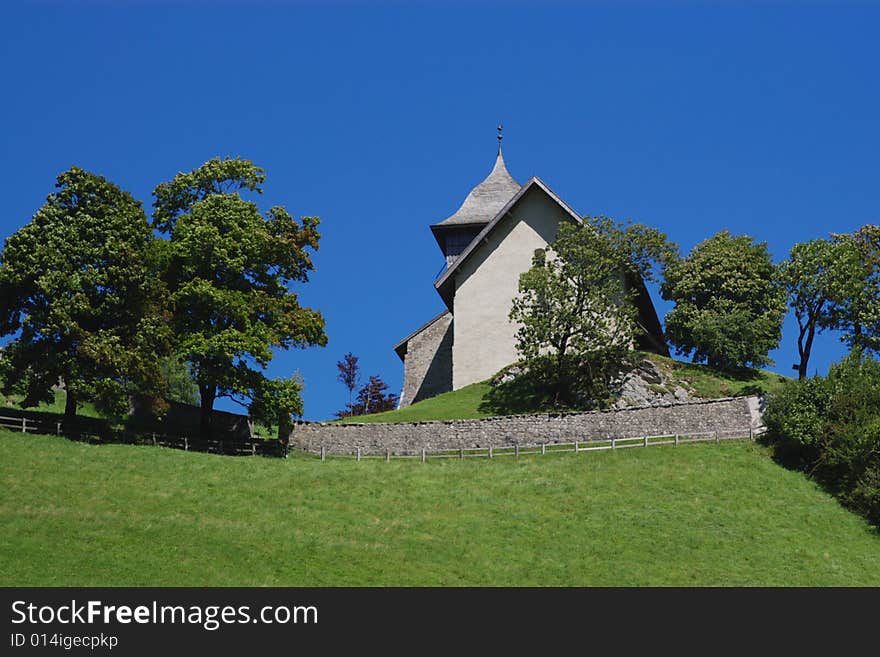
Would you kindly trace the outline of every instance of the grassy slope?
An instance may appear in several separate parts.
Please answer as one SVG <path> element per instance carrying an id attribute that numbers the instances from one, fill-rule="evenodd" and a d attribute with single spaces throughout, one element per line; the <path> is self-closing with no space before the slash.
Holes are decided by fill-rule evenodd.
<path id="1" fill-rule="evenodd" d="M 803 476 L 775 466 L 761 447 L 743 442 L 511 459 L 388 463 L 331 460 L 326 463 L 303 455 L 286 460 L 223 457 L 148 447 L 78 444 L 59 438 L 0 432 L 0 585 L 880 585 L 880 536 L 861 519 L 845 510 Z"/>
<path id="2" fill-rule="evenodd" d="M 692 389 L 697 396 L 708 398 L 728 397 L 770 392 L 779 388 L 788 378 L 773 372 L 756 369 L 747 369 L 737 375 L 728 374 L 701 364 L 680 361 L 654 354 L 644 354 L 667 373 L 668 378 L 683 382 Z"/>
<path id="3" fill-rule="evenodd" d="M 484 382 L 469 385 L 458 390 L 442 394 L 422 401 L 400 410 L 355 417 L 340 421 L 360 423 L 387 422 L 414 422 L 432 420 L 443 420 L 487 417 L 493 414 L 479 409 L 486 395 L 490 389 L 489 383 Z"/>
<path id="4" fill-rule="evenodd" d="M 771 391 L 781 385 L 786 379 L 778 374 L 762 370 L 746 370 L 737 377 L 715 370 L 704 365 L 682 362 L 654 354 L 644 354 L 667 373 L 667 378 L 673 381 L 683 381 L 698 397 L 713 398 L 744 395 Z M 408 422 L 486 417 L 492 415 L 482 405 L 490 388 L 488 382 L 481 382 L 419 402 L 401 410 L 356 417 L 341 421 L 352 422 Z"/>

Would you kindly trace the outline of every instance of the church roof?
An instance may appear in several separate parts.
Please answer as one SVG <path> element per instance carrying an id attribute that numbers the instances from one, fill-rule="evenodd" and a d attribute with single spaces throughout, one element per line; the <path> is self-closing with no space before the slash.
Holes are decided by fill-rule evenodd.
<path id="1" fill-rule="evenodd" d="M 444 310 L 411 333 L 396 343 L 393 348 L 400 358 L 403 360 L 406 353 L 406 348 L 409 341 L 416 336 L 434 324 L 434 323 L 450 313 L 450 310 Z"/>
<path id="2" fill-rule="evenodd" d="M 486 224 L 494 217 L 521 188 L 520 184 L 515 181 L 507 170 L 500 147 L 498 153 L 494 167 L 488 176 L 470 192 L 458 210 L 453 215 L 433 226 L 440 227 L 468 224 Z"/>
<path id="3" fill-rule="evenodd" d="M 435 288 L 450 310 L 452 309 L 452 299 L 455 292 L 454 275 L 486 239 L 495 228 L 511 211 L 530 189 L 537 189 L 544 193 L 563 210 L 570 219 L 576 222 L 582 221 L 581 217 L 557 195 L 542 181 L 533 175 L 506 203 L 502 205 L 491 219 L 460 255 L 446 270 L 435 283 Z"/>

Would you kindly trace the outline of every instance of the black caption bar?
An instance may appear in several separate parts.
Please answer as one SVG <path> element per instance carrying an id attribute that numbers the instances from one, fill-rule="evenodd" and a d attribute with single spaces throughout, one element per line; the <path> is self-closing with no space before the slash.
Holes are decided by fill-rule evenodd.
<path id="1" fill-rule="evenodd" d="M 457 654 L 468 653 L 477 645 L 521 648 L 531 641 L 542 653 L 550 648 L 577 645 L 598 647 L 610 641 L 616 651 L 698 648 L 707 636 L 729 648 L 739 642 L 746 649 L 760 636 L 764 649 L 783 637 L 787 648 L 805 638 L 813 649 L 822 637 L 814 635 L 818 627 L 831 633 L 835 616 L 844 621 L 848 631 L 835 639 L 854 639 L 860 627 L 873 631 L 879 594 L 877 590 L 621 589 L 347 589 L 325 588 L 10 588 L 2 589 L 4 629 L 0 655 L 65 654 L 97 654 L 130 655 L 166 653 L 290 655 L 313 649 L 325 654 L 359 645 L 362 649 L 447 647 Z"/>

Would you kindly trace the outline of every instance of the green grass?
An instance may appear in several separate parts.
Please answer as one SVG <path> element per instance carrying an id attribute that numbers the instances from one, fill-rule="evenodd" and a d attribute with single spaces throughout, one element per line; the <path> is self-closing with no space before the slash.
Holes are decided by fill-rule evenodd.
<path id="1" fill-rule="evenodd" d="M 133 586 L 520 585 L 806 585 L 880 585 L 880 535 L 800 474 L 779 468 L 760 446 L 745 442 L 513 458 L 382 462 L 315 459 L 301 454 L 286 460 L 224 457 L 149 447 L 80 444 L 59 438 L 0 432 L 0 586 Z"/>
<path id="2" fill-rule="evenodd" d="M 392 422 L 416 422 L 421 421 L 489 417 L 492 413 L 479 409 L 490 389 L 488 382 L 482 382 L 469 385 L 458 390 L 442 394 L 417 403 L 403 409 L 368 415 L 345 418 L 338 421 L 357 423 Z"/>
<path id="3" fill-rule="evenodd" d="M 701 364 L 679 361 L 654 354 L 643 354 L 661 368 L 672 382 L 680 382 L 691 389 L 697 396 L 705 398 L 715 398 L 767 393 L 779 389 L 789 378 L 773 372 L 757 369 L 746 368 L 734 374 L 724 372 Z"/>
<path id="4" fill-rule="evenodd" d="M 704 398 L 718 398 L 771 392 L 783 384 L 788 378 L 772 372 L 755 369 L 745 369 L 736 374 L 725 373 L 703 365 L 683 362 L 654 354 L 645 353 L 641 356 L 649 358 L 666 373 L 669 385 L 649 384 L 649 388 L 660 394 L 673 393 L 676 385 L 680 384 L 689 389 L 693 395 Z M 491 416 L 488 394 L 491 389 L 489 382 L 478 383 L 422 401 L 400 410 L 342 419 L 338 421 L 355 423 L 390 422 L 408 422 L 478 418 Z"/>

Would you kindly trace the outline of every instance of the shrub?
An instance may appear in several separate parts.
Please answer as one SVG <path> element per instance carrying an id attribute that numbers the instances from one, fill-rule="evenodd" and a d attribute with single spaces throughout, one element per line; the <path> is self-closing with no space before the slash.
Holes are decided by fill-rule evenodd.
<path id="1" fill-rule="evenodd" d="M 840 363 L 831 367 L 827 376 L 789 383 L 780 391 L 771 396 L 765 420 L 768 427 L 768 438 L 775 447 L 777 457 L 786 464 L 806 471 L 849 507 L 864 515 L 875 524 L 880 525 L 880 362 L 855 350 Z"/>

